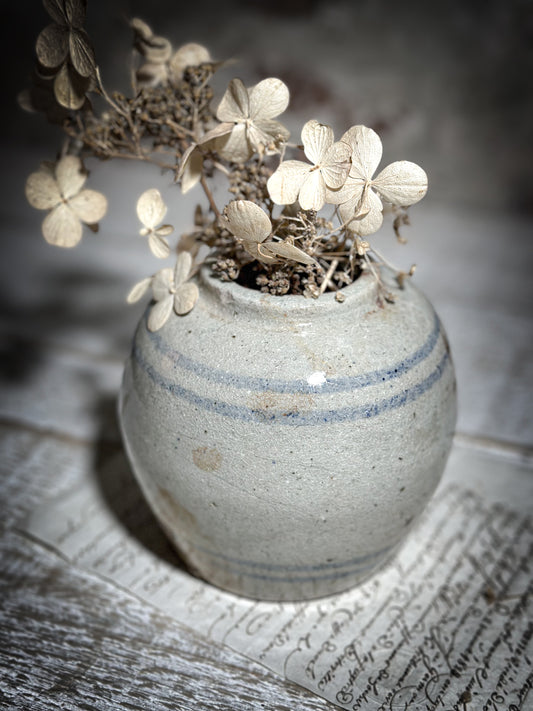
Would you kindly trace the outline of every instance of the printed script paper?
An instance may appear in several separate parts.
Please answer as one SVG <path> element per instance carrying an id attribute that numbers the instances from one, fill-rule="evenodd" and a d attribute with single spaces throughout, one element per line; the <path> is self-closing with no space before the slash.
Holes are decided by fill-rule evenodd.
<path id="1" fill-rule="evenodd" d="M 422 520 L 392 563 L 362 586 L 343 594 L 307 603 L 258 603 L 218 591 L 181 569 L 141 497 L 122 454 L 116 455 L 99 474 L 85 471 L 74 490 L 35 513 L 27 530 L 77 565 L 112 581 L 209 639 L 227 645 L 345 709 L 458 709 L 524 709 L 533 708 L 533 602 L 532 598 L 533 524 L 529 514 L 533 497 L 533 471 L 520 464 L 456 446 L 443 481 Z"/>

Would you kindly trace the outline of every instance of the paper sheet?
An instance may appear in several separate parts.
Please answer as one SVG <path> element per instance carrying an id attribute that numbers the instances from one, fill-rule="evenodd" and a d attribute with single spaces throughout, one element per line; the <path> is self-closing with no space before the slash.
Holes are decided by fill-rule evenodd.
<path id="1" fill-rule="evenodd" d="M 258 603 L 216 590 L 179 568 L 169 546 L 144 503 L 122 454 L 114 456 L 101 473 L 85 472 L 74 490 L 38 510 L 27 525 L 29 533 L 51 546 L 75 564 L 116 583 L 207 638 L 222 643 L 346 709 L 405 709 L 427 711 L 433 709 L 524 709 L 533 708 L 533 575 L 533 522 L 529 514 L 533 496 L 533 471 L 519 463 L 456 446 L 442 483 L 423 518 L 391 565 L 360 587 L 343 594 L 307 603 Z"/>

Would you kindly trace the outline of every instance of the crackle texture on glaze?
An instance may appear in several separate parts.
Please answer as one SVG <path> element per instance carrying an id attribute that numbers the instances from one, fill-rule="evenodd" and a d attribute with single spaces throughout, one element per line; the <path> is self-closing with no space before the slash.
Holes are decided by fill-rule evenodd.
<path id="1" fill-rule="evenodd" d="M 203 272 L 200 277 L 201 300 L 186 317 L 172 319 L 156 334 L 147 331 L 145 317 L 140 321 L 125 372 L 121 400 L 121 421 L 126 448 L 138 480 L 154 510 L 189 565 L 203 577 L 222 588 L 260 599 L 305 599 L 338 592 L 363 580 L 389 558 L 420 514 L 439 481 L 450 447 L 455 421 L 455 384 L 453 367 L 442 326 L 428 300 L 409 282 L 403 290 L 396 288 L 397 302 L 378 308 L 375 282 L 368 275 L 345 289 L 346 301 L 339 305 L 329 293 L 317 301 L 296 297 L 274 297 L 213 279 Z"/>

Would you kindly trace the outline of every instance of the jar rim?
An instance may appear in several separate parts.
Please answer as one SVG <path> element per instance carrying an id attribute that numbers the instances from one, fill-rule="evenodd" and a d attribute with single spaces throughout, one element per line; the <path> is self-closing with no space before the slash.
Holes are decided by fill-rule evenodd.
<path id="1" fill-rule="evenodd" d="M 327 292 L 321 295 L 317 299 L 307 298 L 302 295 L 275 295 L 247 287 L 232 281 L 224 281 L 214 275 L 208 265 L 204 265 L 200 270 L 198 277 L 200 283 L 205 289 L 206 295 L 223 306 L 229 306 L 240 311 L 259 311 L 266 315 L 267 313 L 278 314 L 282 313 L 304 315 L 315 318 L 334 309 L 341 308 L 349 303 L 366 305 L 376 302 L 378 287 L 377 281 L 371 273 L 363 273 L 353 282 L 343 288 L 341 292 L 345 297 L 345 301 L 341 303 L 336 300 L 334 292 Z"/>

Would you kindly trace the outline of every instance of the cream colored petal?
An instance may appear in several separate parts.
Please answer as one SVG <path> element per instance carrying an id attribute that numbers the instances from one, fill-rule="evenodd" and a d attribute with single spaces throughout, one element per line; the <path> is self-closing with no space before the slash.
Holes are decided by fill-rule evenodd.
<path id="1" fill-rule="evenodd" d="M 333 190 L 328 188 L 326 191 L 326 202 L 333 204 L 341 204 L 353 201 L 355 205 L 360 201 L 363 191 L 365 185 L 365 181 L 359 178 L 352 178 L 349 174 L 344 184 L 341 188 Z"/>
<path id="2" fill-rule="evenodd" d="M 248 141 L 246 127 L 244 123 L 240 123 L 233 126 L 231 133 L 216 140 L 216 148 L 221 157 L 229 161 L 236 163 L 244 163 L 253 153 L 253 149 Z"/>
<path id="3" fill-rule="evenodd" d="M 302 140 L 306 157 L 310 160 L 313 165 L 320 165 L 324 160 L 328 151 L 334 143 L 334 136 L 332 128 L 315 120 L 310 120 L 304 125 L 301 135 Z"/>
<path id="4" fill-rule="evenodd" d="M 265 145 L 269 145 L 270 143 L 279 144 L 287 141 L 290 136 L 290 132 L 279 122 L 274 120 L 268 120 L 258 119 L 254 121 L 254 127 L 264 135 L 268 137 L 268 139 Z"/>
<path id="5" fill-rule="evenodd" d="M 55 168 L 55 174 L 58 185 L 63 197 L 68 200 L 78 193 L 82 188 L 87 178 L 87 174 L 83 167 L 81 159 L 73 155 L 67 155 L 60 159 Z"/>
<path id="6" fill-rule="evenodd" d="M 84 77 L 88 77 L 94 74 L 95 68 L 95 55 L 88 36 L 84 30 L 80 29 L 72 29 L 69 35 L 69 50 L 72 63 L 77 72 Z"/>
<path id="7" fill-rule="evenodd" d="M 139 18 L 133 18 L 130 23 L 131 28 L 133 29 L 135 34 L 139 39 L 144 41 L 148 40 L 153 36 L 153 32 L 150 26 L 146 22 Z"/>
<path id="8" fill-rule="evenodd" d="M 174 228 L 173 226 L 169 224 L 165 224 L 155 230 L 155 232 L 158 236 L 162 236 L 163 237 L 168 236 L 174 232 Z"/>
<path id="9" fill-rule="evenodd" d="M 352 148 L 352 168 L 350 173 L 353 177 L 367 179 L 371 179 L 381 160 L 382 154 L 382 144 L 378 135 L 371 129 L 362 125 L 357 125 L 352 127 L 342 136 L 341 141 L 346 143 Z"/>
<path id="10" fill-rule="evenodd" d="M 148 239 L 148 243 L 150 250 L 155 257 L 162 259 L 166 259 L 170 254 L 170 247 L 168 241 L 164 237 L 160 236 L 154 232 L 150 232 Z"/>
<path id="11" fill-rule="evenodd" d="M 201 180 L 203 168 L 203 156 L 199 149 L 194 145 L 189 147 L 183 157 L 182 164 L 180 168 L 181 190 L 184 195 L 188 192 Z"/>
<path id="12" fill-rule="evenodd" d="M 26 182 L 25 189 L 26 197 L 30 205 L 37 209 L 49 209 L 53 208 L 61 202 L 61 195 L 56 181 L 52 175 L 41 171 L 30 174 Z"/>
<path id="13" fill-rule="evenodd" d="M 252 242 L 262 242 L 271 234 L 272 226 L 269 218 L 266 214 L 258 205 L 250 201 L 244 200 L 236 200 L 231 202 L 226 206 L 225 212 L 228 228 L 236 238 Z"/>
<path id="14" fill-rule="evenodd" d="M 327 186 L 331 188 L 340 188 L 345 182 L 351 167 L 350 156 L 350 149 L 348 145 L 340 141 L 333 144 L 326 154 L 321 169 L 322 175 Z"/>
<path id="15" fill-rule="evenodd" d="M 154 332 L 160 329 L 166 322 L 172 312 L 174 299 L 172 294 L 168 294 L 165 298 L 154 305 L 150 312 L 147 325 L 150 331 Z"/>
<path id="16" fill-rule="evenodd" d="M 274 203 L 280 205 L 288 205 L 294 203 L 297 199 L 302 185 L 311 168 L 310 165 L 301 161 L 291 160 L 282 162 L 269 179 L 267 183 L 267 188 L 270 196 Z"/>
<path id="17" fill-rule="evenodd" d="M 383 206 L 381 200 L 377 194 L 372 189 L 368 182 L 365 187 L 361 192 L 357 199 L 353 198 L 340 206 L 339 211 L 342 221 L 346 222 L 352 219 L 356 219 L 360 220 L 366 216 L 369 212 L 382 212 Z"/>
<path id="18" fill-rule="evenodd" d="M 37 39 L 36 44 L 36 52 L 39 62 L 45 67 L 52 69 L 60 66 L 66 58 L 69 50 L 69 35 L 67 27 L 56 24 L 50 24 L 42 30 Z"/>
<path id="19" fill-rule="evenodd" d="M 298 200 L 303 210 L 320 210 L 325 203 L 326 195 L 326 186 L 320 170 L 315 170 L 307 175 L 302 185 L 298 196 Z"/>
<path id="20" fill-rule="evenodd" d="M 339 211 L 342 221 L 348 223 L 349 228 L 360 236 L 365 236 L 376 232 L 381 226 L 383 220 L 383 216 L 382 212 L 383 208 L 380 198 L 369 186 L 364 192 L 358 203 L 354 202 L 346 203 L 340 206 Z"/>
<path id="21" fill-rule="evenodd" d="M 154 300 L 159 301 L 163 300 L 170 294 L 170 290 L 174 285 L 174 270 L 169 267 L 160 270 L 155 274 L 152 280 L 152 292 Z"/>
<path id="22" fill-rule="evenodd" d="M 68 248 L 73 247 L 78 244 L 82 236 L 82 226 L 80 221 L 67 205 L 61 204 L 56 207 L 48 214 L 43 223 L 42 228 L 43 235 L 47 242 L 54 245 Z"/>
<path id="23" fill-rule="evenodd" d="M 138 218 L 144 226 L 153 229 L 164 219 L 167 209 L 160 193 L 157 189 L 152 188 L 144 192 L 138 199 L 136 209 Z"/>
<path id="24" fill-rule="evenodd" d="M 179 253 L 174 270 L 174 284 L 178 287 L 186 282 L 190 275 L 193 261 L 191 253 L 187 251 L 183 251 Z"/>
<path id="25" fill-rule="evenodd" d="M 254 258 L 266 264 L 272 264 L 278 261 L 278 259 L 270 255 L 262 250 L 262 244 L 254 242 L 247 242 L 245 241 L 242 243 L 244 250 Z"/>
<path id="26" fill-rule="evenodd" d="M 68 202 L 69 206 L 82 222 L 89 224 L 96 224 L 103 218 L 107 210 L 107 199 L 102 193 L 86 188 Z"/>
<path id="27" fill-rule="evenodd" d="M 217 118 L 221 121 L 237 122 L 248 117 L 249 107 L 249 102 L 248 93 L 243 83 L 239 78 L 231 80 L 225 93 L 217 109 L 216 114 Z"/>
<path id="28" fill-rule="evenodd" d="M 182 284 L 178 289 L 174 297 L 174 311 L 179 315 L 184 315 L 193 309 L 198 299 L 199 293 L 197 285 L 192 282 Z"/>
<path id="29" fill-rule="evenodd" d="M 261 245 L 261 251 L 274 257 L 281 257 L 285 259 L 296 261 L 300 263 L 311 265 L 317 262 L 309 255 L 299 248 L 292 244 L 285 242 L 266 242 Z"/>
<path id="30" fill-rule="evenodd" d="M 211 61 L 210 52 L 203 46 L 196 43 L 187 43 L 179 48 L 173 55 L 170 61 L 170 70 L 175 79 L 180 79 L 185 69 L 190 66 L 196 66 Z"/>
<path id="31" fill-rule="evenodd" d="M 198 145 L 204 146 L 214 139 L 219 138 L 226 135 L 232 131 L 235 127 L 234 122 L 224 122 L 215 127 L 202 136 L 198 141 Z"/>
<path id="32" fill-rule="evenodd" d="M 149 288 L 152 281 L 152 277 L 147 277 L 134 285 L 128 294 L 127 298 L 127 302 L 131 304 L 138 301 L 145 295 Z"/>
<path id="33" fill-rule="evenodd" d="M 374 187 L 381 195 L 385 201 L 400 206 L 408 206 L 417 202 L 423 198 L 427 191 L 428 180 L 425 171 L 416 164 L 408 161 L 399 161 L 391 164 L 382 170 L 373 182 Z"/>
<path id="34" fill-rule="evenodd" d="M 383 221 L 383 215 L 381 210 L 372 210 L 363 217 L 359 219 L 352 220 L 348 226 L 355 233 L 362 237 L 375 233 L 380 229 Z"/>
<path id="35" fill-rule="evenodd" d="M 248 90 L 249 96 L 249 116 L 252 120 L 257 119 L 262 119 L 266 120 L 275 118 L 286 110 L 289 102 L 289 88 L 279 79 L 271 77 L 263 80 L 253 87 Z"/>

